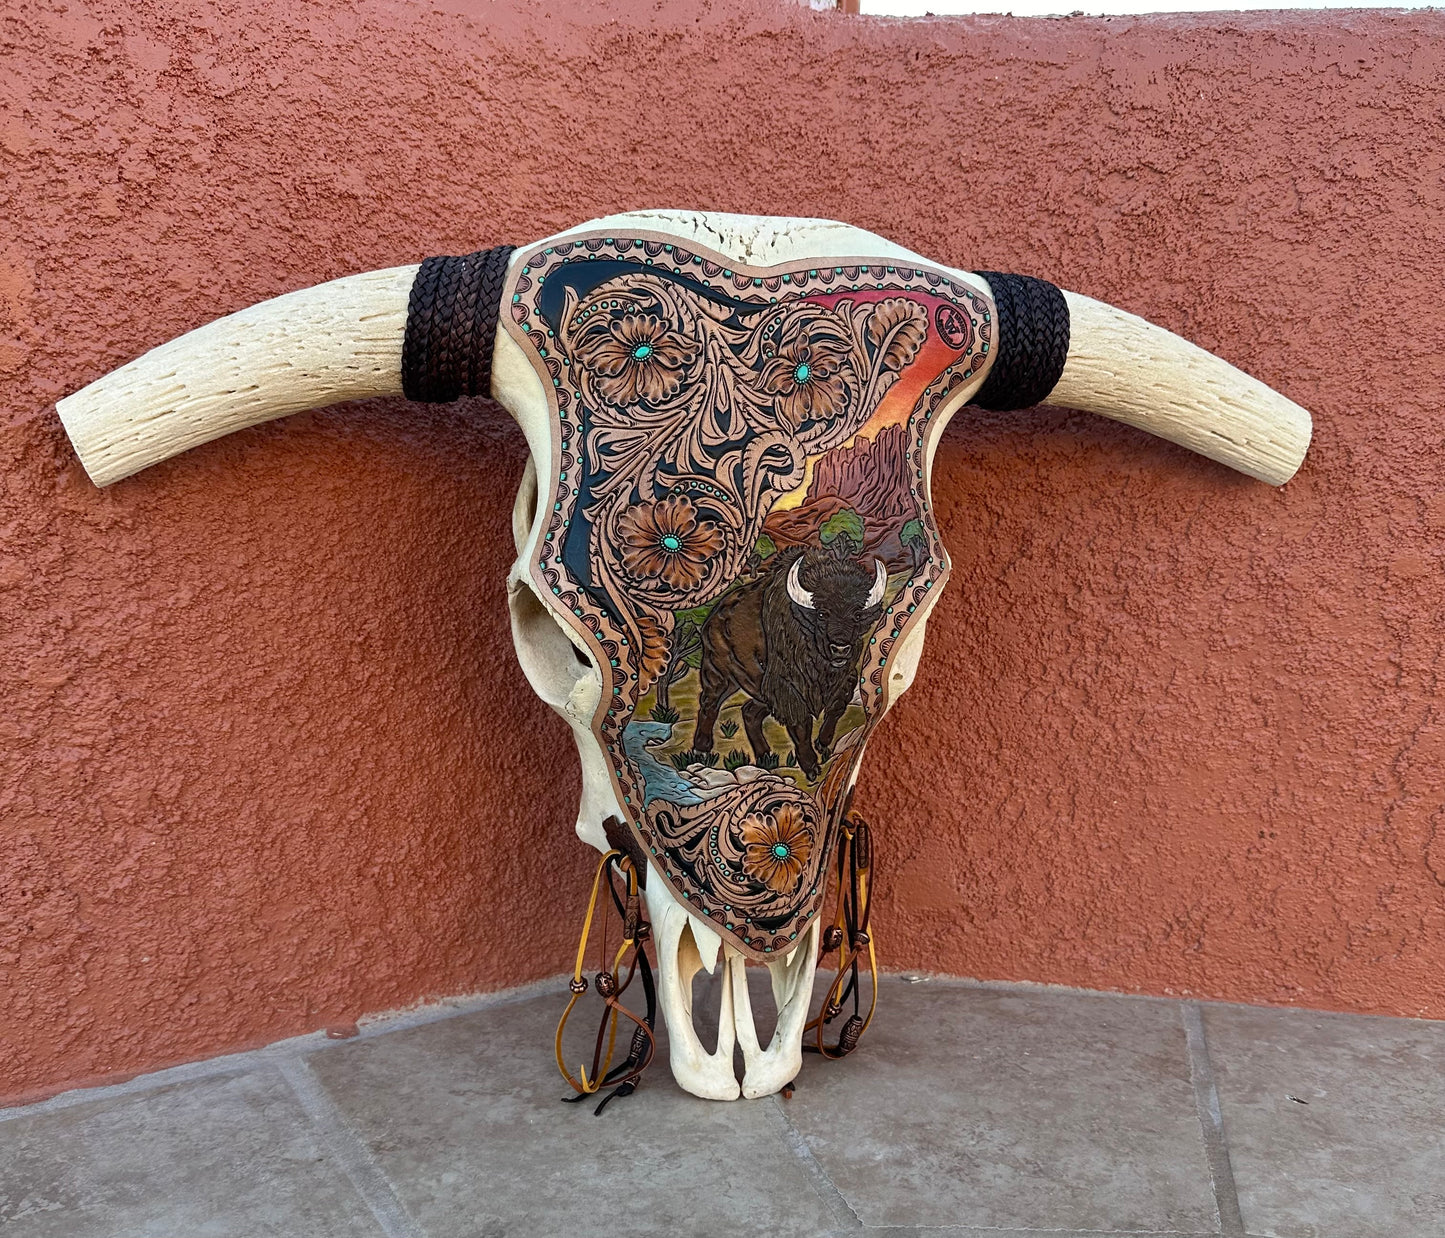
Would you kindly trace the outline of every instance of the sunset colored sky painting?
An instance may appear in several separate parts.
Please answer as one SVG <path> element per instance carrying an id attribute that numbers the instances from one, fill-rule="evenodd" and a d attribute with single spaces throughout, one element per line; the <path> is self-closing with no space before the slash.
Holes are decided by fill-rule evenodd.
<path id="1" fill-rule="evenodd" d="M 904 295 L 924 306 L 929 314 L 929 328 L 924 342 L 917 355 L 886 394 L 865 424 L 835 450 L 843 450 L 859 439 L 872 439 L 886 426 L 906 423 L 922 392 L 946 369 L 965 355 L 943 341 L 936 327 L 935 309 L 948 300 L 925 292 L 885 291 L 850 292 L 808 297 L 808 301 L 831 308 L 842 301 L 871 302 Z M 792 510 L 803 502 L 812 483 L 817 456 L 809 456 L 803 480 L 798 487 L 778 500 L 771 509 L 775 511 Z"/>

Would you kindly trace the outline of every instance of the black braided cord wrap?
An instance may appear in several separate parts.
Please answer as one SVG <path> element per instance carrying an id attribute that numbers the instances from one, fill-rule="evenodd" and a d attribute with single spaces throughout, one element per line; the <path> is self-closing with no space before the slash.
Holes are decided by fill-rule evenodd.
<path id="1" fill-rule="evenodd" d="M 989 282 L 997 312 L 997 354 L 990 373 L 971 403 L 984 408 L 1000 411 L 1028 408 L 1045 400 L 1058 381 L 1067 358 L 1070 336 L 1070 318 L 1066 300 L 1058 287 L 1046 281 L 1030 277 L 994 272 L 977 272 Z"/>
<path id="2" fill-rule="evenodd" d="M 444 404 L 465 396 L 490 396 L 492 359 L 508 263 L 515 247 L 504 245 L 467 255 L 429 257 L 421 263 L 411 289 L 403 347 L 402 368 L 403 392 L 409 400 Z"/>

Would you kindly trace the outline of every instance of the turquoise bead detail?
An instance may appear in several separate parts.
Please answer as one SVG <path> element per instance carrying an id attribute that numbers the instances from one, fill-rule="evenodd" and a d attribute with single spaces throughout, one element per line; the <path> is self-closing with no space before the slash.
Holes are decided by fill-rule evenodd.
<path id="1" fill-rule="evenodd" d="M 777 843 L 772 848 L 773 855 L 780 860 L 787 859 L 790 854 L 790 849 L 785 843 Z"/>
<path id="2" fill-rule="evenodd" d="M 652 346 L 645 343 L 637 345 L 634 349 L 632 355 L 635 360 L 645 360 L 650 356 L 653 350 Z"/>
<path id="3" fill-rule="evenodd" d="M 674 553 L 678 552 L 681 548 L 681 541 L 676 535 L 668 534 L 662 538 L 662 545 L 665 550 Z"/>
<path id="4" fill-rule="evenodd" d="M 801 363 L 795 368 L 794 375 L 795 381 L 800 384 L 805 383 L 810 380 L 811 370 L 809 365 L 805 363 Z"/>

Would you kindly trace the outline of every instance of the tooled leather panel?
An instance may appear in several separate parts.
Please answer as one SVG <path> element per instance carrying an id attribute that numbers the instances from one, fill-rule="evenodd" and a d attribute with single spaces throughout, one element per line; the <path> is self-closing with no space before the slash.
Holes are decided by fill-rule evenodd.
<path id="1" fill-rule="evenodd" d="M 621 812 L 652 864 L 680 900 L 751 958 L 789 951 L 820 909 L 841 813 L 870 729 L 886 708 L 886 676 L 897 641 L 924 613 L 949 571 L 926 494 L 926 463 L 942 405 L 986 369 L 995 346 L 995 318 L 989 298 L 936 269 L 889 260 L 819 259 L 756 269 L 658 233 L 580 235 L 527 254 L 506 291 L 507 325 L 543 379 L 553 410 L 552 513 L 531 561 L 533 579 L 556 614 L 583 639 L 603 673 L 603 694 L 592 726 L 609 765 Z"/>

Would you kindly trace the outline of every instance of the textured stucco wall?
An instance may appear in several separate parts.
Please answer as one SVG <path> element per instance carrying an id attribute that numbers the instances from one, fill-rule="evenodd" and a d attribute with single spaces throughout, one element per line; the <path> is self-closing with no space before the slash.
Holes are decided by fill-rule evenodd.
<path id="1" fill-rule="evenodd" d="M 35 3 L 19 0 L 0 19 L 0 1096 L 14 1098 L 275 1039 L 424 997 L 512 984 L 563 969 L 591 857 L 570 832 L 576 778 L 566 728 L 528 695 L 508 644 L 501 587 L 522 437 L 489 402 L 440 411 L 388 401 L 301 415 L 209 446 L 99 493 L 69 453 L 51 402 L 132 356 L 208 319 L 302 284 L 508 239 L 524 241 L 604 212 L 656 204 L 843 218 L 953 264 L 1030 271 L 1144 314 L 1247 368 L 1316 412 L 1316 446 L 1300 477 L 1277 492 L 1138 433 L 1063 411 L 959 415 L 939 452 L 937 506 L 957 566 L 916 685 L 874 744 L 858 805 L 882 826 L 881 942 L 888 965 L 1127 990 L 1445 1017 L 1445 721 L 1439 708 L 1445 221 L 1445 17 L 1427 12 L 1047 20 L 853 20 L 762 2 Z"/>

